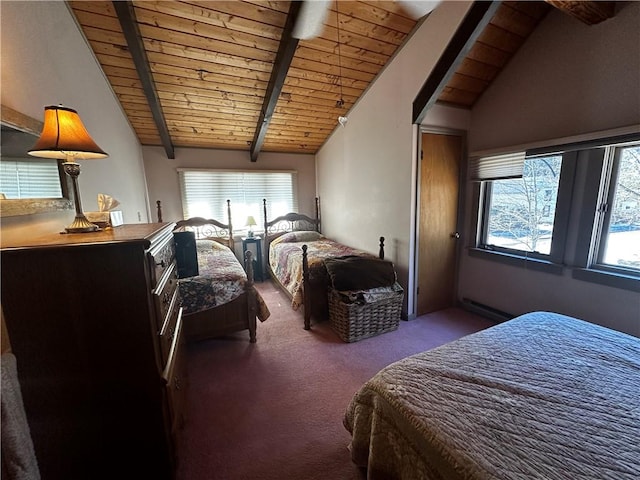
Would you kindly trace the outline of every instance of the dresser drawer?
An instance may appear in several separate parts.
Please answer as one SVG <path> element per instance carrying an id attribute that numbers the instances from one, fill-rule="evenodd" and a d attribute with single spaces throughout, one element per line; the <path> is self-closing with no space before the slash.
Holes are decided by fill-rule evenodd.
<path id="1" fill-rule="evenodd" d="M 182 308 L 179 308 L 177 318 L 174 338 L 171 346 L 167 363 L 163 373 L 163 378 L 166 383 L 167 394 L 171 424 L 171 430 L 174 435 L 180 429 L 184 421 L 184 407 L 187 384 L 186 362 L 184 349 Z"/>
<path id="2" fill-rule="evenodd" d="M 154 287 L 160 282 L 167 269 L 174 263 L 175 257 L 175 246 L 172 234 L 164 236 L 159 242 L 150 248 L 148 253 L 151 273 L 151 286 Z"/>
<path id="3" fill-rule="evenodd" d="M 179 296 L 176 288 L 167 314 L 159 334 L 161 356 L 163 367 L 167 364 L 173 342 L 176 337 L 178 322 L 178 318 L 180 317 L 182 310 L 179 303 Z"/>
<path id="4" fill-rule="evenodd" d="M 176 263 L 173 261 L 165 272 L 165 276 L 161 278 L 156 289 L 153 292 L 156 314 L 156 327 L 161 330 L 169 313 L 170 312 L 178 294 L 177 288 L 178 284 Z"/>

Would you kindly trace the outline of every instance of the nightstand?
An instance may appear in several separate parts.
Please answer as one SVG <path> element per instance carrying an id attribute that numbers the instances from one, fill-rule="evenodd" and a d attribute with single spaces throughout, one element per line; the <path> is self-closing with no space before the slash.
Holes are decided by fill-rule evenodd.
<path id="1" fill-rule="evenodd" d="M 262 264 L 262 255 L 261 248 L 262 240 L 260 236 L 254 236 L 252 237 L 242 237 L 243 259 L 245 258 L 246 251 L 250 248 L 249 245 L 255 244 L 255 249 L 251 248 L 253 255 L 253 263 L 254 281 L 263 281 Z M 246 270 L 246 264 L 245 267 Z"/>

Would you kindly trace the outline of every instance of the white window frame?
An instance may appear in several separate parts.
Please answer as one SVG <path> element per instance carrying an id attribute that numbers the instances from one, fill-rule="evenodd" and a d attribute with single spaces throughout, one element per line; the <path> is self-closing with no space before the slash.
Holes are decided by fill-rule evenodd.
<path id="1" fill-rule="evenodd" d="M 594 222 L 594 232 L 592 246 L 589 252 L 588 263 L 588 268 L 592 269 L 617 273 L 621 275 L 640 276 L 640 267 L 627 267 L 605 263 L 604 259 L 606 243 L 608 239 L 611 219 L 613 211 L 612 205 L 614 201 L 615 192 L 618 179 L 622 148 L 633 146 L 640 147 L 640 142 L 631 142 L 607 147 L 604 153 L 604 159 L 601 174 L 601 184 Z"/>

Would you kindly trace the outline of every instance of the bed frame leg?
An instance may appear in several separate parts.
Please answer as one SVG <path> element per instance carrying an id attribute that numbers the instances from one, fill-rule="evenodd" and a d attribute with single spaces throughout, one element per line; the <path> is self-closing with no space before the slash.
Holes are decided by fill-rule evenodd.
<path id="1" fill-rule="evenodd" d="M 304 323 L 304 330 L 310 330 L 311 306 L 311 299 L 310 301 L 311 290 L 309 280 L 308 254 L 307 253 L 308 246 L 306 244 L 302 246 L 303 287 Z"/>
<path id="2" fill-rule="evenodd" d="M 245 268 L 247 276 L 246 290 L 247 300 L 247 317 L 249 329 L 250 343 L 256 343 L 256 331 L 257 327 L 256 322 L 257 309 L 256 302 L 256 297 L 254 283 L 254 275 L 252 259 L 252 252 L 248 249 L 245 254 Z"/>

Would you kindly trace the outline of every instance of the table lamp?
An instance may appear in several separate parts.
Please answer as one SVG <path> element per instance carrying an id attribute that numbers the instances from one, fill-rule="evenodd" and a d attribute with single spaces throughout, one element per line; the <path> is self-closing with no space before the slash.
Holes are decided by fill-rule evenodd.
<path id="1" fill-rule="evenodd" d="M 257 224 L 254 217 L 252 216 L 248 216 L 246 221 L 246 225 L 249 226 L 249 230 L 247 234 L 248 237 L 253 237 L 254 235 L 254 233 L 252 229 L 253 226 L 257 225 Z"/>
<path id="2" fill-rule="evenodd" d="M 72 224 L 65 228 L 67 233 L 82 233 L 98 231 L 100 227 L 88 221 L 82 210 L 78 184 L 78 177 L 80 173 L 80 166 L 74 159 L 84 159 L 84 160 L 105 158 L 109 155 L 98 147 L 86 130 L 76 110 L 61 106 L 45 106 L 44 125 L 40 137 L 28 154 L 37 157 L 66 160 L 62 163 L 65 173 L 72 179 L 72 183 L 76 214 L 75 219 Z"/>

